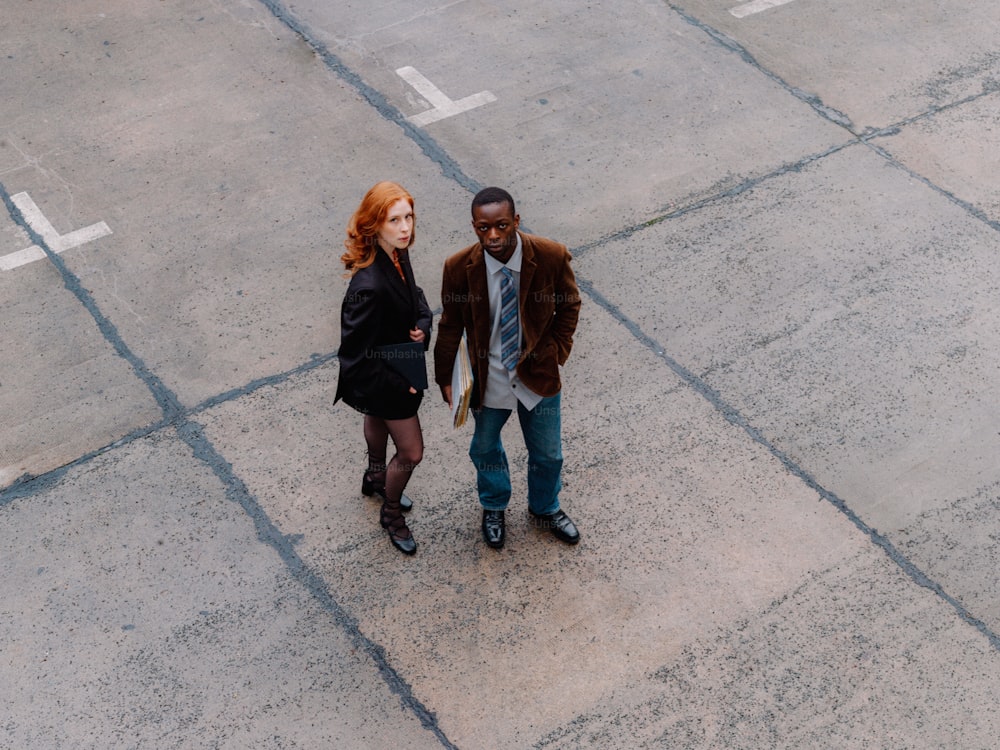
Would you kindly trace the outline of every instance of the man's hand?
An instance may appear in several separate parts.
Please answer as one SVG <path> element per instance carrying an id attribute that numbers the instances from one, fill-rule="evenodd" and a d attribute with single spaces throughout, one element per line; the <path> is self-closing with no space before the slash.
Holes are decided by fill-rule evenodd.
<path id="1" fill-rule="evenodd" d="M 449 408 L 452 406 L 452 388 L 450 384 L 448 385 L 440 385 L 442 395 L 445 402 L 448 404 Z"/>
<path id="2" fill-rule="evenodd" d="M 412 341 L 417 342 L 423 342 L 425 338 L 424 332 L 419 328 L 415 328 L 409 331 L 409 335 Z"/>

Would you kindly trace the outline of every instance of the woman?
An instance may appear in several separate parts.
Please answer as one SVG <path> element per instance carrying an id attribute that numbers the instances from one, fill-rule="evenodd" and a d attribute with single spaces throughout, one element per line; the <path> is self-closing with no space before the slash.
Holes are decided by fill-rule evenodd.
<path id="1" fill-rule="evenodd" d="M 380 355 L 376 347 L 407 342 L 421 342 L 425 351 L 430 343 L 432 314 L 422 290 L 413 282 L 407 252 L 413 242 L 415 219 L 413 198 L 403 187 L 391 182 L 379 182 L 367 192 L 347 226 L 346 252 L 340 257 L 352 278 L 342 304 L 339 382 L 335 401 L 341 399 L 364 415 L 364 432 L 369 462 L 362 483 L 363 494 L 382 498 L 380 522 L 395 547 L 405 554 L 415 554 L 416 543 L 402 513 L 412 505 L 403 493 L 414 468 L 422 460 L 423 440 L 417 412 L 423 395 L 392 367 L 392 359 Z M 386 464 L 388 440 L 391 436 L 395 449 L 394 457 Z"/>

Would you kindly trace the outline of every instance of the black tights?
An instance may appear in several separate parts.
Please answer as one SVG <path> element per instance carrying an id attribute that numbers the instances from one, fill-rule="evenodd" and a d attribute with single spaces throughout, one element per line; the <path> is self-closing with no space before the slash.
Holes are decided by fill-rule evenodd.
<path id="1" fill-rule="evenodd" d="M 364 421 L 364 436 L 366 441 L 369 460 L 368 472 L 376 487 L 384 482 L 386 500 L 391 504 L 398 503 L 414 469 L 422 460 L 423 448 L 423 438 L 418 416 L 396 420 L 388 420 L 366 414 Z M 391 461 L 386 465 L 388 438 L 392 438 L 396 452 Z"/>

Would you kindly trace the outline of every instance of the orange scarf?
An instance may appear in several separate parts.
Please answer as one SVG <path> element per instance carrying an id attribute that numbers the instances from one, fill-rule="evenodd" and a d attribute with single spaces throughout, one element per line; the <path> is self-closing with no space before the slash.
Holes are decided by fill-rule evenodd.
<path id="1" fill-rule="evenodd" d="M 398 252 L 394 249 L 392 253 L 392 259 L 395 266 L 401 278 L 405 282 L 406 280 L 404 272 L 398 259 Z"/>

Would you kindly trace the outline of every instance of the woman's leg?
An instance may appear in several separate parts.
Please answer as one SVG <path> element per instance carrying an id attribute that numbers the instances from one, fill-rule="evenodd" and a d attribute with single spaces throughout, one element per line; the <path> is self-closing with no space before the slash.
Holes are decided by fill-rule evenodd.
<path id="1" fill-rule="evenodd" d="M 366 473 L 370 482 L 377 491 L 381 491 L 386 482 L 386 459 L 389 431 L 385 420 L 367 414 L 364 419 L 364 435 L 367 447 L 368 461 L 368 468 Z"/>
<path id="2" fill-rule="evenodd" d="M 410 418 L 399 420 L 384 420 L 388 433 L 392 438 L 396 452 L 386 469 L 385 494 L 387 500 L 391 502 L 399 502 L 415 467 L 421 462 L 424 446 L 419 419 L 416 415 Z"/>
<path id="3" fill-rule="evenodd" d="M 380 524 L 388 531 L 392 544 L 403 553 L 412 554 L 416 551 L 416 544 L 404 518 L 401 503 L 403 492 L 415 467 L 422 460 L 423 446 L 422 434 L 418 416 L 401 420 L 386 420 L 385 423 L 396 449 L 396 453 L 387 465 L 384 501 L 381 510 Z"/>

